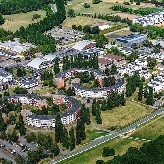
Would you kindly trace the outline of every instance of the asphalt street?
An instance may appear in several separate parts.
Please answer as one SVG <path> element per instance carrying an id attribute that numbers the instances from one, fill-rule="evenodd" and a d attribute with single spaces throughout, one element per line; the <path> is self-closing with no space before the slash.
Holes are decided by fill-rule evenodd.
<path id="1" fill-rule="evenodd" d="M 113 134 L 109 133 L 108 135 L 100 137 L 92 141 L 86 145 L 82 148 L 80 149 L 76 149 L 73 151 L 69 152 L 66 154 L 55 158 L 50 162 L 47 163 L 50 164 L 55 164 L 59 162 L 74 156 L 78 154 L 82 153 L 95 147 L 99 145 L 115 138 L 119 136 L 121 136 L 133 131 L 137 130 L 139 126 L 140 126 L 159 115 L 164 114 L 164 108 L 160 108 L 162 109 L 157 109 L 155 110 L 151 113 L 150 114 L 143 117 L 130 124 L 122 129 L 114 132 Z"/>
<path id="2" fill-rule="evenodd" d="M 3 158 L 9 160 L 13 162 L 13 164 L 16 164 L 14 157 L 10 154 L 6 152 L 6 151 L 1 148 L 0 149 L 0 158 Z"/>

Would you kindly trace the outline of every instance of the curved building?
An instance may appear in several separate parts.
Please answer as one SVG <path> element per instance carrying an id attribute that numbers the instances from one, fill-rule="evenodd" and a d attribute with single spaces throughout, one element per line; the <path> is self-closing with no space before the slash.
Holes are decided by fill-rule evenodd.
<path id="1" fill-rule="evenodd" d="M 87 88 L 77 83 L 72 84 L 72 85 L 75 90 L 76 95 L 81 96 L 79 97 L 92 98 L 105 98 L 110 95 L 110 94 L 115 92 L 122 93 L 124 90 L 125 85 L 124 84 L 124 79 L 119 79 L 115 84 L 109 87 L 95 88 Z"/>
<path id="2" fill-rule="evenodd" d="M 74 122 L 79 116 L 80 110 L 80 102 L 76 99 L 72 97 L 64 97 L 64 102 L 68 107 L 68 111 L 66 112 L 61 114 L 61 120 L 64 125 L 67 125 Z M 34 114 L 27 116 L 26 121 L 27 124 L 32 126 L 39 127 L 55 127 L 55 121 L 56 115 L 39 115 Z"/>

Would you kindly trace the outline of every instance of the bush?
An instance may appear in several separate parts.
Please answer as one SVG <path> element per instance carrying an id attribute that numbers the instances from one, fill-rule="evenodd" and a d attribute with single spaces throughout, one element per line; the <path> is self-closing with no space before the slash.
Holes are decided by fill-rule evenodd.
<path id="1" fill-rule="evenodd" d="M 41 15 L 37 14 L 36 12 L 34 15 L 33 13 L 32 21 L 36 19 L 41 18 Z"/>
<path id="2" fill-rule="evenodd" d="M 130 3 L 128 2 L 123 1 L 125 2 L 122 4 L 126 5 L 130 5 Z"/>
<path id="3" fill-rule="evenodd" d="M 92 0 L 93 5 L 94 4 L 97 4 L 101 2 L 101 0 Z"/>
<path id="4" fill-rule="evenodd" d="M 104 164 L 104 161 L 102 160 L 98 160 L 97 159 L 96 164 Z"/>
<path id="5" fill-rule="evenodd" d="M 83 7 L 84 5 L 84 8 L 90 8 L 90 4 L 86 3 L 84 3 Z"/>
<path id="6" fill-rule="evenodd" d="M 115 155 L 115 150 L 113 148 L 105 147 L 104 146 L 102 156 L 105 157 L 111 156 Z"/>

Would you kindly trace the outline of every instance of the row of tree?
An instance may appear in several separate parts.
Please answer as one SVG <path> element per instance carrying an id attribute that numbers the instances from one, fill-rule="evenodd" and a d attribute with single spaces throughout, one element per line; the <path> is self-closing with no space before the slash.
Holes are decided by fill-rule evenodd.
<path id="1" fill-rule="evenodd" d="M 90 123 L 90 115 L 89 108 L 86 108 L 84 104 L 82 104 L 81 107 L 80 111 L 80 115 L 77 121 L 76 130 L 73 129 L 73 126 L 68 132 L 64 125 L 62 123 L 60 115 L 58 114 L 56 118 L 55 127 L 55 140 L 57 143 L 61 142 L 64 148 L 72 150 L 75 148 L 75 145 L 79 145 L 82 141 L 86 139 L 85 126 L 85 124 L 89 125 Z"/>
<path id="2" fill-rule="evenodd" d="M 98 59 L 97 55 L 93 55 L 95 54 L 91 55 L 87 60 L 83 55 L 79 54 L 78 55 L 73 57 L 74 56 L 69 57 L 67 56 L 63 57 L 63 64 L 62 69 L 65 70 L 69 69 L 70 68 L 92 68 L 97 69 L 99 68 L 98 63 Z M 56 62 L 54 67 L 55 73 L 58 73 L 59 71 L 59 65 L 58 63 L 60 62 Z"/>
<path id="3" fill-rule="evenodd" d="M 99 99 L 97 102 L 95 98 L 93 101 L 92 106 L 91 110 L 92 108 L 92 115 L 95 116 L 95 121 L 96 119 L 97 124 L 101 124 L 102 123 L 101 112 L 102 111 L 111 110 L 116 107 L 120 106 L 124 106 L 126 102 L 124 95 L 124 93 L 120 94 L 119 95 L 116 91 L 115 93 L 111 93 L 108 97 L 107 100 L 104 100 L 100 101 Z"/>
<path id="4" fill-rule="evenodd" d="M 99 34 L 100 32 L 100 30 L 98 26 L 95 26 L 91 27 L 88 25 L 83 26 L 79 25 L 80 26 L 72 25 L 72 29 L 80 31 L 83 31 L 84 33 L 95 34 Z"/>
<path id="5" fill-rule="evenodd" d="M 154 39 L 158 37 L 163 37 L 164 35 L 164 28 L 159 27 L 155 26 L 147 26 L 143 27 L 143 26 L 139 24 L 135 24 L 131 26 L 130 25 L 130 30 L 133 32 L 147 33 L 150 38 Z"/>
<path id="6" fill-rule="evenodd" d="M 120 11 L 126 13 L 135 14 L 139 15 L 137 14 L 144 16 L 142 15 L 147 15 L 153 13 L 151 12 L 155 12 L 159 10 L 158 9 L 152 8 L 146 8 L 134 9 L 119 5 L 115 5 L 110 8 L 115 11 Z"/>
<path id="7" fill-rule="evenodd" d="M 14 14 L 22 12 L 26 13 L 26 12 L 39 10 L 42 9 L 50 3 L 53 3 L 53 0 L 34 0 L 36 1 L 31 0 L 25 1 L 27 0 L 2 0 L 0 4 L 0 13 L 2 13 L 4 15 Z"/>

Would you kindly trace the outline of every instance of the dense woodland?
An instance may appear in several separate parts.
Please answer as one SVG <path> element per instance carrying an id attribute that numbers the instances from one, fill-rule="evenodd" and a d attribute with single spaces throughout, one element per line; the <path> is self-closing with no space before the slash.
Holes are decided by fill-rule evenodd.
<path id="1" fill-rule="evenodd" d="M 163 164 L 164 151 L 164 135 L 162 135 L 160 136 L 154 140 L 143 144 L 143 146 L 139 149 L 138 149 L 134 147 L 130 147 L 124 155 L 120 156 L 119 155 L 115 156 L 114 157 L 113 159 L 106 162 L 105 162 L 101 160 L 101 164 Z M 95 162 L 100 164 L 100 160 Z"/>
<path id="2" fill-rule="evenodd" d="M 4 14 L 2 15 L 7 15 L 14 14 L 22 12 L 25 13 L 31 11 L 39 10 L 44 8 L 48 4 L 53 2 L 53 0 L 34 0 L 36 1 L 30 0 L 2 0 L 0 4 L 0 13 Z"/>

